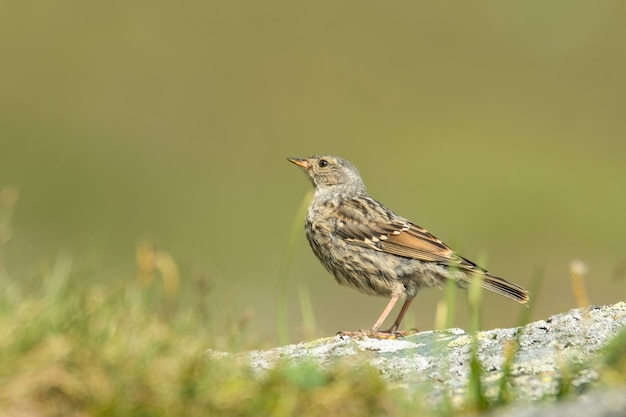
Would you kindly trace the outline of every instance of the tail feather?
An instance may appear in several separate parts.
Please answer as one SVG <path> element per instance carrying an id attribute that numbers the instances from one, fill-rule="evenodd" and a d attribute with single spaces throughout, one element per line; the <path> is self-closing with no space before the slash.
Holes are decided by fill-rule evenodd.
<path id="1" fill-rule="evenodd" d="M 529 300 L 529 292 L 519 285 L 509 282 L 502 278 L 490 275 L 489 273 L 481 271 L 479 273 L 477 270 L 475 274 L 466 274 L 464 280 L 469 284 L 475 275 L 480 280 L 479 285 L 483 288 L 506 297 L 523 304 L 527 303 Z"/>

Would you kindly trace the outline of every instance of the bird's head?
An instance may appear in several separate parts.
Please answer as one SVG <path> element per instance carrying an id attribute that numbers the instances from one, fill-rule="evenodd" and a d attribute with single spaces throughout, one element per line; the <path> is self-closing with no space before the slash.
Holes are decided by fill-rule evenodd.
<path id="1" fill-rule="evenodd" d="M 288 160 L 298 166 L 305 172 L 315 188 L 316 192 L 323 192 L 334 189 L 342 189 L 343 192 L 364 192 L 365 188 L 364 184 L 356 168 L 348 161 L 339 157 L 331 155 L 320 156 L 316 155 L 306 158 L 288 158 Z"/>

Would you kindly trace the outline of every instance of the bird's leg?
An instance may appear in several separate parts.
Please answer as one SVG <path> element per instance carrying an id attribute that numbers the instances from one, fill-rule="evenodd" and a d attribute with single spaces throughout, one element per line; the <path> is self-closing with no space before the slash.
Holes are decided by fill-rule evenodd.
<path id="1" fill-rule="evenodd" d="M 394 339 L 398 337 L 403 337 L 414 332 L 398 331 L 399 326 L 409 307 L 414 297 L 408 296 L 407 297 L 396 319 L 393 324 L 388 330 L 380 331 L 378 329 L 399 298 L 399 296 L 395 297 L 395 301 L 393 297 L 389 304 L 381 316 L 372 329 L 368 332 L 367 336 L 382 339 Z"/>
<path id="2" fill-rule="evenodd" d="M 397 302 L 400 298 L 402 294 L 393 294 L 387 305 L 371 329 L 365 332 L 364 331 L 354 332 L 346 331 L 338 333 L 341 335 L 348 336 L 366 336 L 374 338 L 387 339 L 393 339 L 399 336 L 401 337 L 406 335 L 406 332 L 399 331 L 397 330 L 414 297 L 407 297 L 405 302 L 402 307 L 397 318 L 392 326 L 389 330 L 379 331 L 380 327 L 394 307 Z"/>
<path id="3" fill-rule="evenodd" d="M 379 332 L 379 328 L 392 310 L 399 299 L 401 294 L 393 294 L 387 305 L 380 315 L 379 317 L 373 326 L 370 331 L 371 334 L 375 334 Z"/>
<path id="4" fill-rule="evenodd" d="M 397 331 L 398 328 L 405 315 L 408 310 L 410 305 L 414 298 L 414 296 L 407 296 L 407 297 L 395 321 L 391 327 L 391 328 L 386 331 L 381 332 L 386 333 L 392 334 L 403 333 Z"/>

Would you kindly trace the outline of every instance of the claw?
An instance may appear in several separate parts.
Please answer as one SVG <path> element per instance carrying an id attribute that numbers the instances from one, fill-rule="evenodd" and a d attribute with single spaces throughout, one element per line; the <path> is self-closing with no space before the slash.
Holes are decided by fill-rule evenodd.
<path id="1" fill-rule="evenodd" d="M 385 331 L 364 330 L 354 331 L 341 331 L 336 334 L 340 336 L 344 336 L 362 338 L 366 337 L 378 339 L 392 340 L 405 337 L 417 333 L 417 330 L 412 329 L 408 331 L 393 331 L 389 330 Z"/>

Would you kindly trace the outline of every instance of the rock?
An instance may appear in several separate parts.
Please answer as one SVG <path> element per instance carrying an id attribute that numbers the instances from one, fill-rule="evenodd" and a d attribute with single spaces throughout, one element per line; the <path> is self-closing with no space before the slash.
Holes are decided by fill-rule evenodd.
<path id="1" fill-rule="evenodd" d="M 594 417 L 623 417 L 626 413 L 626 389 L 622 387 L 620 388 L 615 388 L 605 391 L 594 391 L 556 403 L 544 404 L 529 404 L 517 405 L 500 409 L 492 414 L 493 417 L 585 417 L 593 416 Z"/>
<path id="2" fill-rule="evenodd" d="M 573 389 L 579 391 L 597 379 L 597 365 L 592 356 L 626 325 L 626 303 L 622 302 L 608 306 L 594 306 L 582 309 L 577 309 L 517 328 L 488 330 L 476 334 L 478 359 L 483 368 L 482 381 L 487 397 L 494 398 L 499 391 L 499 383 L 503 374 L 504 352 L 507 346 L 513 346 L 517 337 L 518 345 L 510 370 L 509 389 L 518 404 L 553 397 L 558 393 L 564 369 Z M 421 395 L 429 402 L 436 404 L 441 401 L 445 391 L 454 402 L 461 401 L 467 390 L 473 338 L 459 328 L 442 331 L 429 331 L 394 340 L 385 340 L 336 336 L 277 348 L 265 351 L 252 351 L 244 354 L 251 367 L 260 372 L 272 368 L 278 361 L 311 362 L 327 367 L 339 358 L 363 360 L 380 370 L 382 376 L 392 384 Z M 615 400 L 610 404 L 615 404 L 622 411 L 626 411 L 626 401 Z M 511 411 L 516 416 L 530 415 L 525 410 Z M 571 415 L 554 413 L 545 415 Z M 598 401 L 606 399 L 600 395 Z M 609 396 L 618 394 L 604 393 Z"/>

